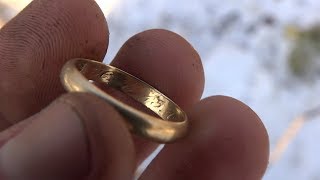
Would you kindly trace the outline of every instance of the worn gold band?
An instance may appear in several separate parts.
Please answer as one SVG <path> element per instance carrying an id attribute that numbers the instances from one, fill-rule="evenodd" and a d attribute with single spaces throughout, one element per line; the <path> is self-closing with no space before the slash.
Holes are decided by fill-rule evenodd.
<path id="1" fill-rule="evenodd" d="M 94 94 L 100 97 L 112 105 L 124 116 L 128 123 L 131 131 L 154 141 L 161 143 L 169 143 L 185 136 L 188 126 L 188 122 L 186 114 L 181 108 L 170 99 L 156 89 L 145 82 L 135 77 L 130 74 L 115 67 L 91 60 L 83 59 L 74 59 L 67 62 L 63 68 L 61 74 L 61 81 L 67 91 L 74 92 L 85 92 Z M 149 115 L 134 108 L 118 100 L 112 96 L 106 93 L 94 85 L 90 80 L 100 83 L 104 83 L 113 88 L 120 91 L 146 106 L 155 113 L 162 118 L 162 119 Z"/>

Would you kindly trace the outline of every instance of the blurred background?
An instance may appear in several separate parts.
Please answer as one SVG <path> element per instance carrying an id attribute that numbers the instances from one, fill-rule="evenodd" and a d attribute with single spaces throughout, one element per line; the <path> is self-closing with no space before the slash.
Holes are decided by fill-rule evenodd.
<path id="1" fill-rule="evenodd" d="M 263 121 L 269 132 L 271 144 L 271 151 L 270 164 L 264 178 L 266 180 L 280 179 L 301 180 L 320 180 L 320 144 L 318 140 L 320 136 L 320 16 L 320 0 L 205 0 L 199 1 L 191 0 L 97 0 L 108 19 L 110 31 L 110 47 L 105 62 L 110 62 L 124 41 L 134 34 L 150 28 L 164 28 L 177 32 L 191 42 L 201 55 L 206 73 L 206 84 L 203 97 L 214 95 L 226 95 L 234 97 L 246 103 L 254 109 Z M 32 0 L 0 0 L 0 27 L 2 26 L 28 4 Z"/>

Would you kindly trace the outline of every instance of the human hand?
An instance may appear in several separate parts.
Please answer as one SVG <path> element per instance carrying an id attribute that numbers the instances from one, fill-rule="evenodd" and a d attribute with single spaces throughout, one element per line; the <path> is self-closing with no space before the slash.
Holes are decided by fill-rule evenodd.
<path id="1" fill-rule="evenodd" d="M 80 57 L 102 61 L 108 45 L 108 29 L 102 12 L 93 0 L 34 0 L 29 6 L 0 30 L 0 131 L 0 179 L 16 180 L 55 179 L 125 180 L 133 178 L 136 166 L 158 145 L 130 134 L 121 115 L 109 105 L 97 97 L 87 94 L 73 93 L 65 94 L 59 79 L 60 70 L 67 60 Z M 269 145 L 267 133 L 258 116 L 246 105 L 230 97 L 214 96 L 200 101 L 204 85 L 204 75 L 200 57 L 188 42 L 178 35 L 165 30 L 148 30 L 134 36 L 125 43 L 111 64 L 144 80 L 168 96 L 187 112 L 191 125 L 188 135 L 183 139 L 165 147 L 141 176 L 141 180 L 200 179 L 239 179 L 250 180 L 261 179 L 268 164 Z"/>

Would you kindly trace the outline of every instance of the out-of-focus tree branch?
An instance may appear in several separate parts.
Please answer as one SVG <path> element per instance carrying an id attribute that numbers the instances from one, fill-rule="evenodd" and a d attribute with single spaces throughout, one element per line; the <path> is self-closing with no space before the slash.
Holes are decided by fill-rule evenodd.
<path id="1" fill-rule="evenodd" d="M 276 163 L 281 157 L 288 147 L 288 146 L 294 139 L 305 123 L 311 120 L 317 118 L 315 117 L 320 116 L 320 105 L 316 107 L 303 113 L 295 118 L 293 120 L 289 125 L 285 132 L 283 134 L 279 139 L 275 147 L 271 152 L 270 159 L 269 158 L 270 165 L 272 165 Z"/>

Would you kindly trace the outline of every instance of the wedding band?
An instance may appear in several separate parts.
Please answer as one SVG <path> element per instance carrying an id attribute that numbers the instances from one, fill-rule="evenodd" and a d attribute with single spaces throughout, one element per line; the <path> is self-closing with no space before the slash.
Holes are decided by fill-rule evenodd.
<path id="1" fill-rule="evenodd" d="M 188 121 L 186 113 L 176 104 L 166 96 L 150 85 L 134 76 L 122 70 L 115 67 L 91 60 L 78 58 L 68 61 L 64 66 L 61 73 L 61 81 L 67 91 L 72 92 L 82 92 L 91 93 L 101 98 L 113 106 L 124 116 L 131 131 L 149 139 L 161 143 L 169 143 L 178 140 L 186 135 L 188 127 Z M 158 115 L 161 119 L 138 110 L 120 101 L 114 97 L 106 93 L 93 84 L 92 82 L 101 83 L 118 90 L 144 105 Z"/>

